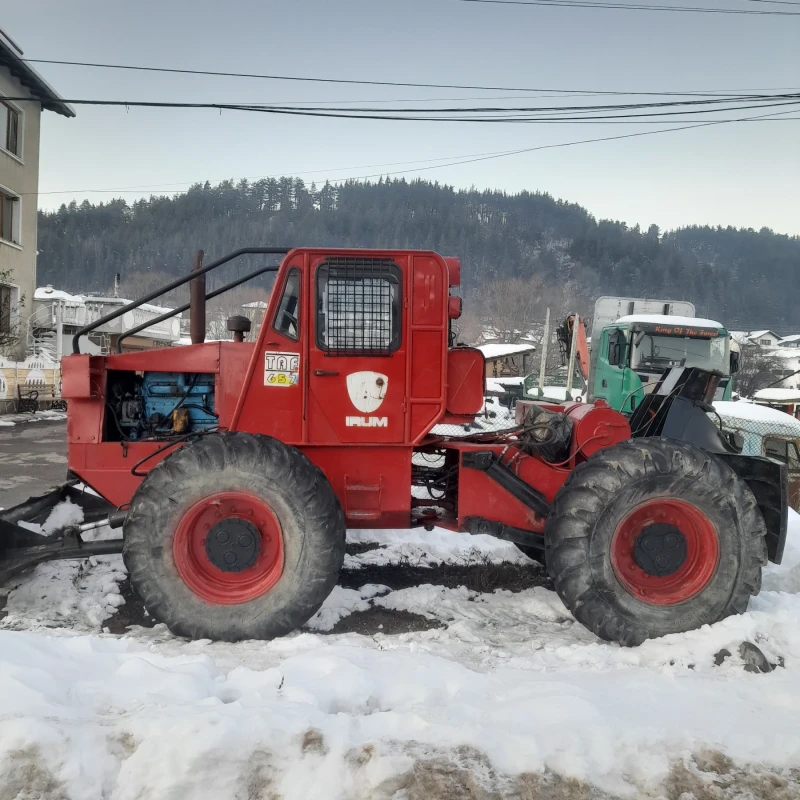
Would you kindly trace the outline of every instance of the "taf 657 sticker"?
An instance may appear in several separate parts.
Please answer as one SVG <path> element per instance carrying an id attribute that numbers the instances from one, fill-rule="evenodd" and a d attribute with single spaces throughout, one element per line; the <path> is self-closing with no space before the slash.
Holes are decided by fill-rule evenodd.
<path id="1" fill-rule="evenodd" d="M 265 366 L 264 385 L 269 386 L 289 387 L 298 384 L 300 359 L 299 355 L 294 353 L 265 352 Z"/>

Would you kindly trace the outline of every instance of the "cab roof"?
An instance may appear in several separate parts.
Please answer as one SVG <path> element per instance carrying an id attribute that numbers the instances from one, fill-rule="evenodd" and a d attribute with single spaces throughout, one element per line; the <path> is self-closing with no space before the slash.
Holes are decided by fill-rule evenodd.
<path id="1" fill-rule="evenodd" d="M 634 314 L 623 316 L 616 320 L 617 323 L 631 324 L 634 323 L 644 323 L 668 325 L 680 325 L 704 328 L 709 328 L 724 329 L 723 325 L 716 321 L 708 319 L 667 315 Z"/>

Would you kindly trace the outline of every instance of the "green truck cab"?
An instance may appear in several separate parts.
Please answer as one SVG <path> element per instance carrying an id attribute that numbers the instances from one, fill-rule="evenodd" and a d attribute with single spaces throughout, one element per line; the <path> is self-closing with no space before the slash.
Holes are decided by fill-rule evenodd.
<path id="1" fill-rule="evenodd" d="M 657 383 L 667 371 L 676 367 L 696 367 L 723 372 L 715 400 L 731 400 L 731 374 L 738 365 L 738 353 L 731 354 L 729 332 L 718 322 L 706 319 L 652 314 L 632 314 L 621 317 L 597 331 L 593 329 L 589 383 L 589 399 L 603 399 L 614 409 L 629 413 L 642 401 L 648 385 Z"/>

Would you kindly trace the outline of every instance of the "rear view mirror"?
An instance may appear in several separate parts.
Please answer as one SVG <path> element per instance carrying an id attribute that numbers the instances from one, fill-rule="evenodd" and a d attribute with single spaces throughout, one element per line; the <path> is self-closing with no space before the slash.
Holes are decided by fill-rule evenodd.
<path id="1" fill-rule="evenodd" d="M 740 367 L 740 352 L 730 351 L 730 374 L 732 375 L 739 371 Z"/>

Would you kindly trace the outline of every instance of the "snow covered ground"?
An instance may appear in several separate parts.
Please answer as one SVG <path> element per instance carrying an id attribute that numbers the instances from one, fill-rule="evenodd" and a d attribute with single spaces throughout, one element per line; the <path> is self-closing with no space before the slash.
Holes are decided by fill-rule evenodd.
<path id="1" fill-rule="evenodd" d="M 67 416 L 66 411 L 58 411 L 44 410 L 34 414 L 28 413 L 0 415 L 0 427 L 10 427 L 18 424 L 22 424 L 32 422 L 58 421 L 65 420 Z"/>
<path id="2" fill-rule="evenodd" d="M 543 587 L 489 593 L 428 583 L 392 589 L 391 570 L 413 565 L 439 577 L 444 569 L 527 561 L 513 546 L 490 539 L 443 532 L 360 531 L 350 534 L 349 575 L 383 569 L 387 583 L 337 588 L 306 630 L 273 642 L 217 643 L 177 639 L 160 625 L 117 635 L 102 632 L 125 607 L 119 584 L 126 575 L 120 557 L 41 565 L 9 594 L 0 627 L 0 797 L 4 798 L 171 798 L 334 800 L 338 798 L 573 800 L 629 798 L 790 800 L 800 794 L 800 519 L 794 514 L 785 564 L 766 570 L 763 589 L 746 614 L 700 630 L 625 649 L 600 642 L 573 620 L 554 593 Z M 398 634 L 328 633 L 338 621 L 371 610 L 419 615 L 430 622 L 428 629 Z M 753 642 L 776 668 L 768 673 L 744 671 L 740 643 Z"/>

